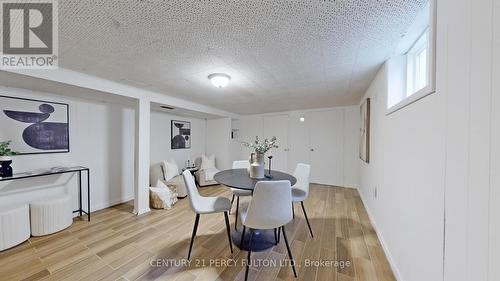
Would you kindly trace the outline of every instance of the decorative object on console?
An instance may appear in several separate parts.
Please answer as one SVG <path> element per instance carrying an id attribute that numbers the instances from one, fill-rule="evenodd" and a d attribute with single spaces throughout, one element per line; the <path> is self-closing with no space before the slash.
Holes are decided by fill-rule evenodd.
<path id="1" fill-rule="evenodd" d="M 51 102 L 22 98 L 4 96 L 0 96 L 0 138 L 12 140 L 12 147 L 20 154 L 53 153 L 69 152 L 69 105 L 63 103 Z"/>
<path id="2" fill-rule="evenodd" d="M 370 98 L 366 98 L 363 102 L 360 107 L 361 123 L 360 132 L 359 155 L 360 159 L 369 164 L 369 154 L 370 148 L 369 144 L 370 138 Z"/>
<path id="3" fill-rule="evenodd" d="M 250 160 L 250 165 L 249 174 L 250 178 L 259 179 L 264 178 L 265 163 L 264 159 L 264 155 L 272 148 L 279 148 L 276 144 L 277 138 L 274 136 L 270 139 L 265 138 L 263 141 L 260 141 L 257 135 L 253 143 L 246 142 L 242 142 L 242 145 L 250 148 L 254 149 L 255 153 L 251 153 Z"/>
<path id="4" fill-rule="evenodd" d="M 9 148 L 11 142 L 10 140 L 8 141 L 0 142 L 0 177 L 10 177 L 13 175 L 13 171 L 11 166 L 12 160 L 11 156 L 15 155 L 18 153 Z"/>
<path id="5" fill-rule="evenodd" d="M 171 149 L 186 149 L 191 148 L 191 139 L 190 122 L 184 121 L 172 120 L 171 123 Z"/>

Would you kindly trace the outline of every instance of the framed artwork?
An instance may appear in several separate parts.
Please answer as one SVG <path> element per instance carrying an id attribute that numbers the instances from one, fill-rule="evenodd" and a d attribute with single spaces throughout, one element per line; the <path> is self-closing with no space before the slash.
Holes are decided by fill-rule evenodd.
<path id="1" fill-rule="evenodd" d="M 0 95 L 0 141 L 12 140 L 11 146 L 13 150 L 18 152 L 19 155 L 26 154 L 59 153 L 65 153 L 70 151 L 69 144 L 69 105 L 62 103 L 23 98 L 4 96 Z"/>
<path id="2" fill-rule="evenodd" d="M 360 114 L 361 120 L 360 133 L 359 156 L 364 162 L 369 163 L 369 158 L 370 146 L 369 148 L 370 140 L 370 98 L 366 98 L 363 102 L 360 107 Z"/>
<path id="3" fill-rule="evenodd" d="M 171 149 L 187 149 L 191 148 L 191 135 L 190 122 L 184 121 L 172 120 L 171 123 Z"/>

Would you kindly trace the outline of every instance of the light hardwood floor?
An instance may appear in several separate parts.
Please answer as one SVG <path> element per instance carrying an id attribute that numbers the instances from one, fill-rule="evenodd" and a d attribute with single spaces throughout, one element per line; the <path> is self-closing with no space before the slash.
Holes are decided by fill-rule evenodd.
<path id="1" fill-rule="evenodd" d="M 33 237 L 28 241 L 16 247 L 0 253 L 0 280 L 244 280 L 244 270 L 241 261 L 246 260 L 246 251 L 240 251 L 234 244 L 234 254 L 230 253 L 223 214 L 202 215 L 192 254 L 191 266 L 165 266 L 168 261 L 186 258 L 195 215 L 190 209 L 188 199 L 183 199 L 178 202 L 172 210 L 154 210 L 150 213 L 137 217 L 131 214 L 132 203 L 121 204 L 95 213 L 90 223 L 76 218 L 73 225 L 65 231 L 43 237 Z M 294 279 L 291 268 L 278 265 L 287 257 L 283 237 L 277 246 L 266 251 L 252 254 L 252 260 L 261 261 L 261 266 L 251 268 L 248 280 L 293 280 L 386 281 L 395 280 L 382 248 L 356 190 L 343 188 L 317 185 L 312 184 L 310 198 L 305 203 L 315 236 L 311 238 L 299 203 L 295 207 L 295 220 L 285 227 L 297 265 L 299 278 Z M 204 196 L 230 196 L 228 189 L 220 186 L 199 188 Z M 306 261 L 336 261 L 349 261 L 351 265 L 343 268 L 325 265 L 306 266 Z M 230 266 L 209 263 L 231 261 Z M 234 214 L 231 214 L 231 227 L 234 227 Z M 275 261 L 278 266 L 267 266 Z"/>

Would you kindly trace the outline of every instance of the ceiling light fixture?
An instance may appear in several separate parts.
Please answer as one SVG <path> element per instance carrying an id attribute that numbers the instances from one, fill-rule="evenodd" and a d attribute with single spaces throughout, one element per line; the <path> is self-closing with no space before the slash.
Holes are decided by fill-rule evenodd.
<path id="1" fill-rule="evenodd" d="M 228 75 L 223 73 L 213 73 L 208 76 L 208 78 L 215 87 L 220 88 L 226 87 L 228 85 L 229 81 L 232 78 Z"/>

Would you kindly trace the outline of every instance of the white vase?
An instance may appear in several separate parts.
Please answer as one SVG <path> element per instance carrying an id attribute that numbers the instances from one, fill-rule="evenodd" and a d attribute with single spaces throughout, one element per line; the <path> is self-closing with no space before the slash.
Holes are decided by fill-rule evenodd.
<path id="1" fill-rule="evenodd" d="M 250 157 L 250 163 L 249 174 L 250 178 L 256 179 L 260 179 L 264 178 L 265 166 L 264 158 L 264 154 L 258 153 L 252 153 Z"/>
<path id="2" fill-rule="evenodd" d="M 0 156 L 0 161 L 11 161 L 12 159 L 12 157 L 8 156 Z"/>

